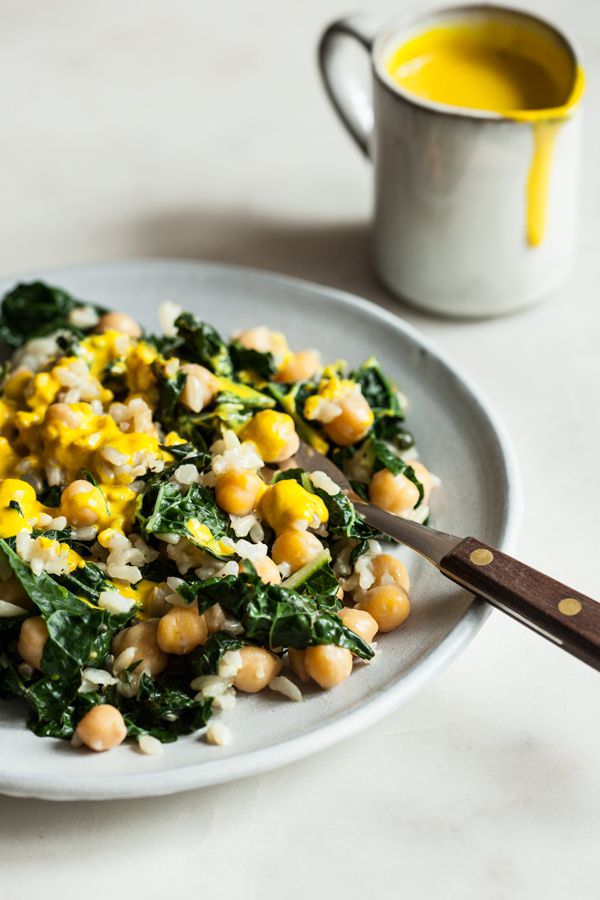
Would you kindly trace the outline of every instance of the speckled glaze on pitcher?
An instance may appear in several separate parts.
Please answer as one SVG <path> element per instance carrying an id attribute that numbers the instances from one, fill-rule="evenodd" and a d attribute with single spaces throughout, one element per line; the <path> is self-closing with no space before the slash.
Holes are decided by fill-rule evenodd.
<path id="1" fill-rule="evenodd" d="M 574 256 L 583 75 L 574 48 L 556 28 L 531 14 L 496 6 L 479 5 L 453 7 L 384 23 L 369 15 L 350 16 L 331 25 L 321 38 L 319 58 L 325 86 L 335 109 L 362 151 L 373 161 L 375 174 L 374 220 L 371 255 L 377 275 L 392 292 L 418 306 L 441 315 L 462 317 L 496 316 L 515 311 L 547 296 L 566 279 Z M 572 82 L 569 98 L 560 108 L 529 112 L 522 117 L 437 103 L 404 90 L 391 76 L 387 64 L 400 45 L 427 29 L 466 22 L 507 23 L 550 41 L 563 58 Z M 343 50 L 348 37 L 359 41 L 371 55 L 372 91 L 361 81 Z M 532 202 L 540 203 L 540 179 L 543 185 L 541 212 L 532 216 Z"/>

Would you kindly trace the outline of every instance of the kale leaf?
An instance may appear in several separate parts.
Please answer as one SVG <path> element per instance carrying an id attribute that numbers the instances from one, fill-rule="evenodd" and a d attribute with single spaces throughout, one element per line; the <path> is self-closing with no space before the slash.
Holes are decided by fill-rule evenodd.
<path id="1" fill-rule="evenodd" d="M 334 612 L 342 608 L 343 604 L 338 598 L 339 583 L 330 565 L 323 565 L 317 569 L 303 582 L 294 589 L 301 596 L 306 596 L 315 602 L 319 609 L 327 611 Z"/>
<path id="2" fill-rule="evenodd" d="M 186 373 L 179 369 L 172 378 L 164 374 L 160 367 L 155 365 L 153 369 L 157 381 L 158 391 L 158 403 L 155 415 L 165 430 L 176 427 L 178 412 L 179 400 L 187 379 Z"/>
<path id="3" fill-rule="evenodd" d="M 224 389 L 217 394 L 214 405 L 205 412 L 195 415 L 186 415 L 182 429 L 181 420 L 177 421 L 177 430 L 186 437 L 185 422 L 189 422 L 202 431 L 208 432 L 212 436 L 219 435 L 223 425 L 237 431 L 258 411 L 275 406 L 273 399 L 246 385 L 240 384 L 223 379 Z"/>
<path id="4" fill-rule="evenodd" d="M 54 576 L 55 580 L 73 594 L 97 602 L 100 595 L 104 590 L 114 589 L 112 583 L 107 580 L 102 572 L 95 564 L 88 562 L 83 567 L 77 568 L 67 574 Z"/>
<path id="5" fill-rule="evenodd" d="M 184 312 L 179 315 L 175 322 L 178 335 L 169 351 L 165 351 L 165 355 L 175 355 L 193 362 L 202 364 L 217 375 L 229 377 L 233 372 L 233 367 L 227 346 L 214 328 L 191 314 Z"/>
<path id="6" fill-rule="evenodd" d="M 404 452 L 414 446 L 415 441 L 413 436 L 408 430 L 404 428 L 403 417 L 388 416 L 380 419 L 376 422 L 373 428 L 373 434 L 393 446 L 393 448 L 400 452 Z"/>
<path id="7" fill-rule="evenodd" d="M 327 508 L 329 516 L 326 528 L 334 539 L 345 537 L 361 540 L 381 537 L 378 531 L 367 524 L 346 495 L 341 491 L 334 495 L 329 494 L 321 489 L 313 487 L 314 492 L 322 499 Z"/>
<path id="8" fill-rule="evenodd" d="M 383 468 L 386 468 L 395 475 L 403 474 L 407 478 L 417 487 L 419 494 L 418 500 L 415 504 L 415 508 L 419 506 L 423 500 L 424 496 L 424 487 L 422 483 L 418 478 L 413 468 L 405 461 L 393 452 L 385 442 L 374 435 L 370 438 L 372 448 L 374 452 L 376 460 L 375 470 Z"/>
<path id="9" fill-rule="evenodd" d="M 303 415 L 304 401 L 307 387 L 307 383 L 299 382 L 288 390 L 286 386 L 271 382 L 265 388 L 273 397 L 281 409 L 293 418 L 298 435 L 320 453 L 327 454 L 329 450 L 329 444 L 316 429 L 309 425 Z M 316 386 L 312 385 L 314 391 Z"/>
<path id="10" fill-rule="evenodd" d="M 60 504 L 63 487 L 59 486 L 45 486 L 38 496 L 39 499 L 42 504 L 57 509 Z"/>
<path id="11" fill-rule="evenodd" d="M 217 602 L 242 623 L 245 639 L 275 650 L 290 647 L 300 649 L 319 644 L 335 644 L 349 649 L 360 658 L 368 659 L 373 656 L 373 649 L 357 635 L 345 626 L 337 615 L 319 609 L 315 600 L 279 585 L 264 584 L 246 562 L 243 572 L 238 576 L 228 576 L 179 585 L 178 590 L 185 599 L 197 599 L 201 613 Z"/>
<path id="12" fill-rule="evenodd" d="M 37 281 L 30 283 L 20 283 L 3 297 L 0 309 L 0 339 L 15 348 L 32 338 L 44 336 L 61 329 L 65 329 L 82 335 L 82 331 L 69 323 L 69 314 L 76 308 L 88 304 L 76 299 L 64 290 Z M 104 308 L 92 305 L 98 313 L 106 312 Z"/>
<path id="13" fill-rule="evenodd" d="M 147 534 L 177 534 L 185 537 L 197 546 L 220 558 L 224 555 L 218 545 L 219 539 L 227 535 L 229 527 L 229 519 L 219 508 L 210 490 L 196 483 L 192 484 L 187 494 L 183 495 L 175 484 L 163 481 L 155 492 L 153 486 L 141 495 L 137 514 L 139 522 Z M 203 529 L 194 527 L 196 523 L 207 528 L 211 534 L 203 535 Z"/>
<path id="14" fill-rule="evenodd" d="M 404 413 L 399 401 L 397 391 L 382 370 L 378 361 L 375 357 L 371 357 L 358 369 L 351 373 L 350 377 L 360 385 L 363 395 L 369 404 L 377 419 L 383 416 L 391 416 L 403 418 Z"/>
<path id="15" fill-rule="evenodd" d="M 205 726 L 211 717 L 212 699 L 195 699 L 194 692 L 189 686 L 189 678 L 184 675 L 170 675 L 156 680 L 143 673 L 140 680 L 137 696 L 128 701 L 123 699 L 116 701 L 123 713 L 130 737 L 148 733 L 164 743 L 175 741 L 179 735 L 191 733 Z"/>
<path id="16" fill-rule="evenodd" d="M 157 583 L 166 581 L 170 577 L 182 578 L 176 563 L 173 560 L 160 557 L 155 560 L 142 566 L 141 570 L 143 579 Z"/>
<path id="17" fill-rule="evenodd" d="M 34 529 L 31 534 L 34 538 L 41 536 L 51 540 L 56 540 L 60 543 L 65 543 L 81 556 L 85 558 L 89 557 L 91 554 L 90 546 L 82 541 L 72 537 L 72 529 L 68 526 L 61 530 L 53 529 L 45 530 Z"/>
<path id="18" fill-rule="evenodd" d="M 46 642 L 41 662 L 41 670 L 46 676 L 69 676 L 87 664 L 97 665 L 104 661 L 109 652 L 112 635 L 126 624 L 134 613 L 112 615 L 105 611 L 90 606 L 44 572 L 39 575 L 34 574 L 28 564 L 21 560 L 6 540 L 0 538 L 0 548 L 4 553 L 9 565 L 29 597 L 38 609 L 47 626 L 49 636 Z"/>
<path id="19" fill-rule="evenodd" d="M 208 451 L 205 442 L 199 446 L 191 442 L 185 442 L 185 443 L 169 445 L 169 446 L 164 445 L 160 448 L 167 451 L 177 461 L 177 465 L 184 461 L 187 463 L 194 463 L 200 470 L 204 469 L 211 459 L 211 455 Z M 171 466 L 168 473 L 170 476 L 170 471 L 176 466 Z M 165 475 L 165 470 L 163 470 L 163 480 Z"/>
<path id="20" fill-rule="evenodd" d="M 268 381 L 277 373 L 277 364 L 271 352 L 261 352 L 254 349 L 245 347 L 237 341 L 232 341 L 229 346 L 229 352 L 235 371 L 245 370 L 253 372 L 260 377 Z"/>
<path id="21" fill-rule="evenodd" d="M 191 655 L 190 662 L 191 669 L 194 675 L 202 675 L 217 674 L 220 662 L 225 652 L 232 650 L 237 650 L 243 648 L 243 641 L 225 631 L 219 631 L 212 634 L 204 645 L 200 647 Z"/>

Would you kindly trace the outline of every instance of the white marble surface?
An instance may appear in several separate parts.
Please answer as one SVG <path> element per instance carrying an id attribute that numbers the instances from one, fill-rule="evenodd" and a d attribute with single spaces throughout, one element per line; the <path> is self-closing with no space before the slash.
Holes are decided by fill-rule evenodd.
<path id="1" fill-rule="evenodd" d="M 400 305 L 376 286 L 366 263 L 371 173 L 327 108 L 316 74 L 313 45 L 324 22 L 347 10 L 341 0 L 195 2 L 191 0 L 93 3 L 86 0 L 0 0 L 0 104 L 5 121 L 0 149 L 0 273 L 8 274 L 32 267 L 129 256 L 171 255 L 254 264 L 348 288 L 393 308 L 433 337 L 481 384 L 500 411 L 513 437 L 522 468 L 526 505 L 520 556 L 583 591 L 597 595 L 600 422 L 600 340 L 598 188 L 600 6 L 582 0 L 529 3 L 562 23 L 583 47 L 589 79 L 579 261 L 569 286 L 542 307 L 500 322 L 460 324 L 430 319 Z M 0 798 L 0 866 L 3 895 L 14 900 L 43 896 L 49 900 L 84 890 L 111 897 L 186 895 L 304 898 L 308 896 L 420 898 L 586 900 L 598 897 L 599 676 L 497 613 L 461 659 L 410 703 L 363 736 L 289 768 L 238 783 L 164 800 L 64 805 Z M 368 7 L 388 13 L 409 4 L 382 2 Z"/>

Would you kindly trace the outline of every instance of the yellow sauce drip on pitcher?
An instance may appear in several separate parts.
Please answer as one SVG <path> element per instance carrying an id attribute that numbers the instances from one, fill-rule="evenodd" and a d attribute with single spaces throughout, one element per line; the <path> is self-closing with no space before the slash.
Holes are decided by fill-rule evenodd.
<path id="1" fill-rule="evenodd" d="M 546 226 L 552 158 L 561 124 L 569 117 L 581 98 L 584 80 L 581 68 L 574 69 L 572 61 L 565 47 L 542 32 L 508 20 L 489 19 L 475 22 L 457 23 L 431 28 L 416 35 L 396 49 L 387 62 L 387 72 L 401 88 L 414 95 L 433 102 L 462 109 L 486 111 L 511 120 L 531 124 L 533 149 L 526 186 L 526 241 L 532 248 L 542 242 Z"/>

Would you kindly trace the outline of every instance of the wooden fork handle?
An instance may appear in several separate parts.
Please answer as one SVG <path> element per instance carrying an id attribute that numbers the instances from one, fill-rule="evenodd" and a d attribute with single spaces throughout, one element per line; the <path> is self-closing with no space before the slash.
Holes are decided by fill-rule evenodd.
<path id="1" fill-rule="evenodd" d="M 444 574 L 533 629 L 581 660 L 600 670 L 600 603 L 469 536 L 462 541 L 440 561 L 440 569 Z"/>

